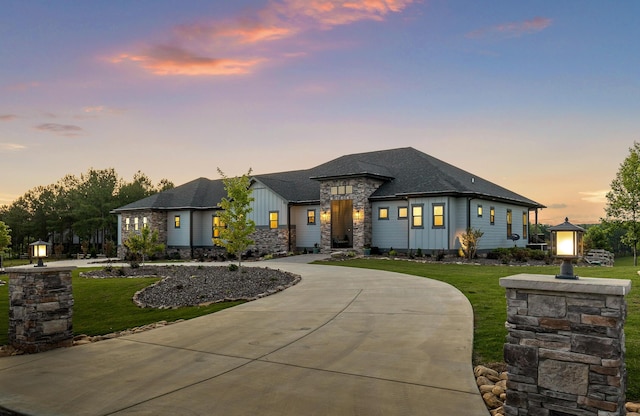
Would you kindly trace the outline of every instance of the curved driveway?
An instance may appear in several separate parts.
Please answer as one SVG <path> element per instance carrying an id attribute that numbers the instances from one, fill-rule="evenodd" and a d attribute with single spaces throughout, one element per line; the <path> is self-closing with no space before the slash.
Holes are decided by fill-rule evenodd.
<path id="1" fill-rule="evenodd" d="M 489 415 L 475 385 L 471 363 L 473 327 L 472 309 L 466 298 L 453 287 L 434 280 L 387 272 L 341 267 L 278 262 L 266 265 L 302 275 L 302 282 L 283 292 L 210 315 L 127 337 L 38 354 L 0 359 L 0 415 L 6 410 L 33 415 L 306 415 L 433 415 L 440 414 Z"/>

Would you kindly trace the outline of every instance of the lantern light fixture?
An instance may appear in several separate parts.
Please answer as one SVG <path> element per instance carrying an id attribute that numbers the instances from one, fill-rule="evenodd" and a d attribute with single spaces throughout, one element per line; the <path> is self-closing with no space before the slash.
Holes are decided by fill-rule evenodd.
<path id="1" fill-rule="evenodd" d="M 554 257 L 562 260 L 560 274 L 555 277 L 559 279 L 579 279 L 574 275 L 572 261 L 583 256 L 583 237 L 585 230 L 581 227 L 569 223 L 568 218 L 565 218 L 565 222 L 561 224 L 549 228 L 551 235 L 551 252 Z"/>
<path id="2" fill-rule="evenodd" d="M 48 256 L 48 249 L 49 243 L 39 240 L 30 244 L 32 258 L 38 258 L 38 263 L 33 267 L 47 267 L 43 263 L 43 258 Z"/>

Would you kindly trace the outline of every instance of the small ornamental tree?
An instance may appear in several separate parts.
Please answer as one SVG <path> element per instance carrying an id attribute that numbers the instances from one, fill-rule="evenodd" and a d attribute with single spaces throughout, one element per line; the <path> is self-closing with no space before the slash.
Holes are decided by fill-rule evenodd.
<path id="1" fill-rule="evenodd" d="M 462 249 L 464 253 L 466 258 L 470 260 L 475 258 L 478 246 L 478 242 L 483 235 L 485 233 L 480 230 L 468 228 L 465 233 L 461 237 L 461 241 Z"/>
<path id="2" fill-rule="evenodd" d="M 626 230 L 626 234 L 622 237 L 621 241 L 631 247 L 633 251 L 634 261 L 634 266 L 637 266 L 637 247 L 640 240 L 640 143 L 635 142 L 633 147 L 629 149 L 629 155 L 621 164 L 615 178 L 611 183 L 611 189 L 606 195 L 607 203 L 605 210 L 607 217 L 607 221 L 613 222 L 618 224 Z"/>
<path id="3" fill-rule="evenodd" d="M 131 234 L 123 243 L 129 250 L 135 254 L 140 255 L 142 259 L 142 264 L 144 267 L 145 258 L 159 252 L 163 251 L 165 247 L 164 244 L 158 242 L 159 240 L 159 236 L 157 230 L 151 231 L 148 226 L 144 226 L 139 234 Z"/>
<path id="4" fill-rule="evenodd" d="M 11 243 L 11 236 L 10 234 L 11 230 L 4 222 L 0 221 L 0 269 L 2 269 L 2 263 L 3 263 L 2 259 L 4 252 L 8 247 Z"/>
<path id="5" fill-rule="evenodd" d="M 227 193 L 227 197 L 222 199 L 218 206 L 223 210 L 218 214 L 221 224 L 225 224 L 220 230 L 219 237 L 213 239 L 214 244 L 224 247 L 229 254 L 237 255 L 238 260 L 238 268 L 241 267 L 242 254 L 254 241 L 249 237 L 255 230 L 255 222 L 248 217 L 252 210 L 250 203 L 255 199 L 251 196 L 250 181 L 251 168 L 246 174 L 239 177 L 228 178 L 219 167 L 218 172 L 222 178 Z"/>

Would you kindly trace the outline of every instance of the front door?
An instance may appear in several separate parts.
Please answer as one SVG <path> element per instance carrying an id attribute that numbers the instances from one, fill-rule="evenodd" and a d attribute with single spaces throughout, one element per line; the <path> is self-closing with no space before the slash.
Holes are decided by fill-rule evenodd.
<path id="1" fill-rule="evenodd" d="M 353 248 L 353 200 L 333 200 L 331 203 L 331 224 L 332 246 L 334 248 Z"/>

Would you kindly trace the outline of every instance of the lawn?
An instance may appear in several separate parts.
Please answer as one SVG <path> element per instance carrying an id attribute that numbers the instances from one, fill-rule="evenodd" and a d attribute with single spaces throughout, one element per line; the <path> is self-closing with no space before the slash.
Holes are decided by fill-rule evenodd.
<path id="1" fill-rule="evenodd" d="M 474 311 L 474 364 L 485 364 L 503 361 L 503 347 L 507 333 L 504 324 L 506 320 L 506 310 L 505 289 L 499 286 L 499 278 L 522 273 L 556 275 L 559 271 L 559 266 L 486 266 L 459 264 L 427 263 L 404 261 L 391 261 L 383 259 L 354 259 L 346 261 L 332 262 L 333 265 L 384 270 L 431 278 L 448 283 L 460 290 L 469 299 Z M 577 276 L 628 279 L 632 281 L 632 291 L 627 297 L 628 315 L 625 327 L 626 343 L 626 361 L 628 373 L 627 399 L 640 400 L 640 277 L 637 273 L 640 268 L 634 266 L 631 258 L 616 259 L 616 267 L 575 267 L 575 272 Z"/>
<path id="2" fill-rule="evenodd" d="M 212 313 L 241 303 L 243 302 L 226 302 L 214 304 L 204 307 L 189 307 L 174 309 L 165 309 L 139 308 L 133 303 L 132 298 L 135 292 L 155 282 L 159 278 L 147 278 L 91 279 L 79 277 L 79 272 L 92 269 L 75 269 L 72 273 L 73 294 L 75 303 L 73 320 L 74 334 L 101 335 L 164 320 L 171 322 L 181 319 L 188 319 Z M 8 344 L 8 313 L 9 305 L 8 284 L 0 287 L 0 345 Z M 8 282 L 7 274 L 0 276 L 3 281 Z"/>

